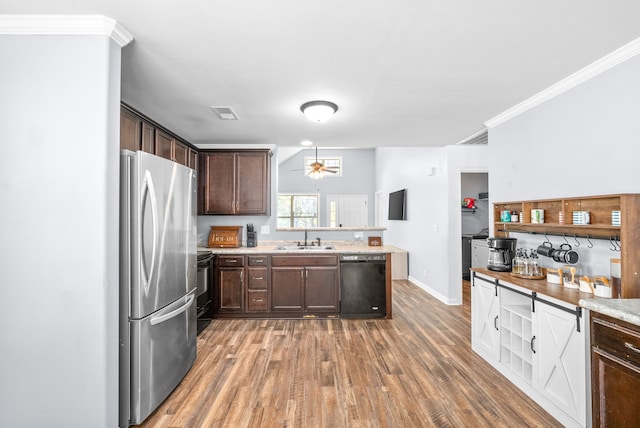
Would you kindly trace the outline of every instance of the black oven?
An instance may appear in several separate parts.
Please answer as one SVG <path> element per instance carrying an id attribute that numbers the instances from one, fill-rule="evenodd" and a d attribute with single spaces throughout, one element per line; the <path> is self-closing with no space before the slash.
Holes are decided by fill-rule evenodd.
<path id="1" fill-rule="evenodd" d="M 206 326 L 211 318 L 211 314 L 213 305 L 213 279 L 214 255 L 208 251 L 198 251 L 197 256 L 197 297 L 196 301 L 198 324 L 198 333 Z"/>

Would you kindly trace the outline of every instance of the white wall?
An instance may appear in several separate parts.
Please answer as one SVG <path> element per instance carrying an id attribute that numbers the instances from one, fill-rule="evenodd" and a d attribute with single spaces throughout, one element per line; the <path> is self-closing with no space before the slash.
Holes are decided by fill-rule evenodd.
<path id="1" fill-rule="evenodd" d="M 388 228 L 384 234 L 384 243 L 407 250 L 409 254 L 409 276 L 412 281 L 444 302 L 451 304 L 461 304 L 461 245 L 460 172 L 487 172 L 486 146 L 449 146 L 440 148 L 380 148 L 376 150 L 376 190 L 382 192 L 383 226 Z M 387 221 L 388 193 L 403 188 L 407 188 L 407 221 Z M 433 167 L 433 175 L 427 175 L 429 167 Z"/>
<path id="2" fill-rule="evenodd" d="M 313 193 L 320 194 L 320 226 L 327 226 L 327 208 L 326 195 L 367 195 L 369 204 L 368 217 L 368 226 L 374 226 L 374 214 L 373 210 L 375 189 L 375 164 L 374 157 L 375 153 L 373 149 L 352 149 L 348 150 L 328 149 L 320 149 L 318 153 L 319 158 L 326 157 L 341 157 L 343 162 L 342 176 L 333 176 L 329 174 L 317 181 L 305 176 L 305 171 L 300 171 L 304 165 L 304 157 L 316 156 L 313 149 L 304 150 L 279 164 L 277 193 Z"/>
<path id="3" fill-rule="evenodd" d="M 0 323 L 1 327 L 0 372 L 0 411 L 3 426 L 22 427 L 117 427 L 118 333 L 117 329 L 118 289 L 118 204 L 120 65 L 120 46 L 106 36 L 58 36 L 0 36 L 0 119 L 2 131 L 0 165 L 2 244 L 0 248 Z"/>
<path id="4" fill-rule="evenodd" d="M 620 193 L 640 193 L 640 170 L 637 163 L 640 157 L 640 55 L 629 60 L 564 93 L 489 130 L 490 171 L 489 182 L 491 202 L 511 201 Z M 594 249 L 579 248 L 584 274 L 609 275 L 609 257 L 619 257 L 619 253 L 610 252 L 608 241 L 598 240 Z M 543 241 L 543 237 L 525 234 L 515 234 L 520 246 L 534 248 Z M 563 242 L 561 237 L 552 237 L 552 243 L 557 244 Z M 542 258 L 547 266 L 556 266 L 548 258 Z"/>

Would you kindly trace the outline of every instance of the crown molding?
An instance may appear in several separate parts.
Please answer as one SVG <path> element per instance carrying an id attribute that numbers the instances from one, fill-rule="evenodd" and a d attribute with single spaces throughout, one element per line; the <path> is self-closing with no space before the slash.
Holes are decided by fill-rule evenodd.
<path id="1" fill-rule="evenodd" d="M 488 128 L 492 128 L 501 124 L 538 105 L 563 93 L 584 82 L 589 80 L 610 69 L 640 54 L 640 38 L 625 45 L 564 79 L 489 120 L 484 124 Z"/>
<path id="2" fill-rule="evenodd" d="M 100 15 L 0 15 L 0 35 L 104 35 L 111 38 L 123 48 L 133 40 L 133 36 L 123 27 L 114 20 L 110 18 Z"/>

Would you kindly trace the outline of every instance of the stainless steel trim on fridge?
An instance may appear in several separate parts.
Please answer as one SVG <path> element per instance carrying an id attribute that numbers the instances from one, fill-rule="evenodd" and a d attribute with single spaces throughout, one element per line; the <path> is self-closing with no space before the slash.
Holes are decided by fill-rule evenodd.
<path id="1" fill-rule="evenodd" d="M 120 239 L 120 406 L 119 426 L 124 427 L 141 423 L 164 401 L 191 368 L 196 356 L 196 286 L 197 264 L 196 201 L 196 173 L 189 168 L 148 153 L 123 150 L 121 154 Z"/>

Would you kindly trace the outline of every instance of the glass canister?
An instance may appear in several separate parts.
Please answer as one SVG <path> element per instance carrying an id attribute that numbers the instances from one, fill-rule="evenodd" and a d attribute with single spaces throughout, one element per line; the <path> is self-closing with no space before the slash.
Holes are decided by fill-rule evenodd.
<path id="1" fill-rule="evenodd" d="M 611 288 L 611 298 L 621 298 L 621 259 L 613 258 L 610 261 L 610 266 Z"/>
<path id="2" fill-rule="evenodd" d="M 580 289 L 580 270 L 579 266 L 573 265 L 564 265 L 562 269 L 563 275 L 563 283 L 566 288 L 576 289 Z"/>

